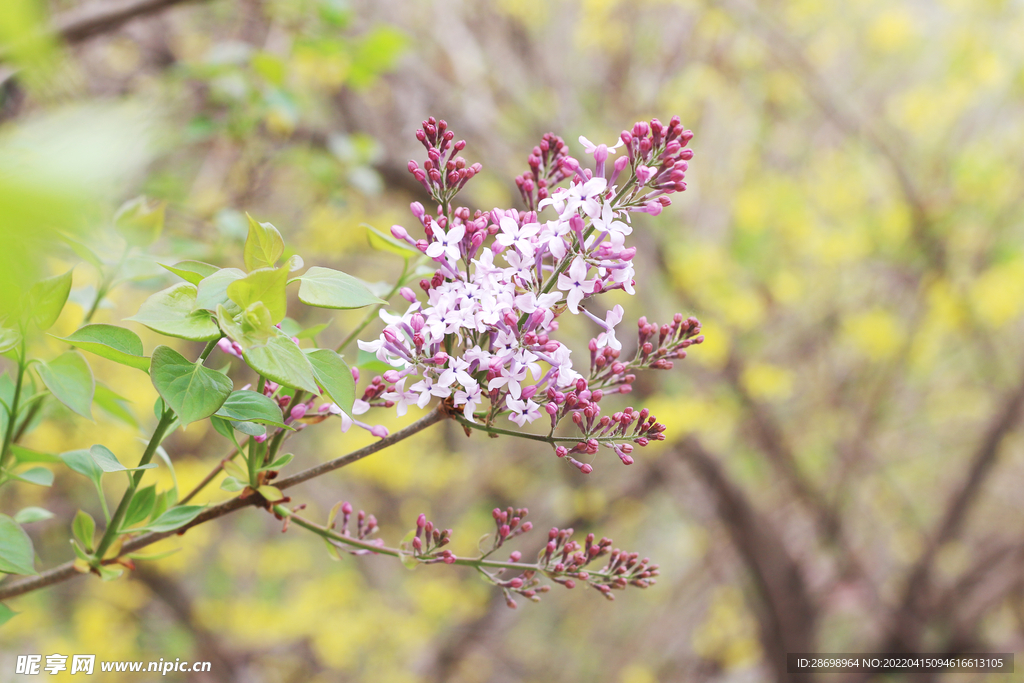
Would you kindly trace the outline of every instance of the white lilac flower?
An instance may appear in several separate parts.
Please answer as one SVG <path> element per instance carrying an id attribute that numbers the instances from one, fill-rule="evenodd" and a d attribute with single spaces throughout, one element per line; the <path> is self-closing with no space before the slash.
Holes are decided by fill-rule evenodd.
<path id="1" fill-rule="evenodd" d="M 539 308 L 549 309 L 560 301 L 563 296 L 557 292 L 550 292 L 537 296 L 534 292 L 530 291 L 515 298 L 515 303 L 519 310 L 525 313 L 532 313 Z"/>
<path id="2" fill-rule="evenodd" d="M 615 337 L 615 326 L 621 322 L 624 312 L 621 305 L 615 305 L 612 309 L 607 312 L 605 322 L 605 331 L 599 334 L 596 338 L 596 342 L 599 347 L 609 347 L 616 350 L 620 350 L 622 346 L 620 341 Z"/>
<path id="3" fill-rule="evenodd" d="M 586 279 L 588 267 L 585 261 L 581 256 L 577 256 L 570 266 L 567 273 L 560 274 L 558 278 L 558 288 L 567 291 L 567 302 L 569 310 L 576 315 L 579 311 L 579 302 L 587 295 L 592 294 L 598 281 L 594 279 L 590 280 Z"/>
<path id="4" fill-rule="evenodd" d="M 398 417 L 406 415 L 409 404 L 416 404 L 419 397 L 417 393 L 411 390 L 405 390 L 404 386 L 408 377 L 402 377 L 399 381 L 395 383 L 395 391 L 391 392 L 385 392 L 381 397 L 386 401 L 390 401 L 395 402 Z"/>
<path id="5" fill-rule="evenodd" d="M 510 395 L 516 399 L 520 398 L 522 391 L 521 383 L 526 379 L 528 369 L 527 365 L 519 362 L 514 359 L 510 365 L 501 367 L 500 374 L 493 379 L 488 384 L 488 391 L 492 391 L 497 388 L 506 387 Z"/>
<path id="6" fill-rule="evenodd" d="M 506 406 L 511 412 L 508 418 L 521 427 L 527 422 L 531 422 L 540 417 L 539 405 L 529 399 L 525 401 L 516 399 L 509 397 L 506 401 Z"/>
<path id="7" fill-rule="evenodd" d="M 446 398 L 452 394 L 450 387 L 443 386 L 436 384 L 434 378 L 429 374 L 425 374 L 422 380 L 411 386 L 410 390 L 418 394 L 417 405 L 421 408 L 425 407 L 429 402 L 433 396 L 441 398 Z"/>
<path id="8" fill-rule="evenodd" d="M 595 144 L 585 137 L 581 135 L 578 139 L 580 143 L 584 146 L 584 152 L 587 154 L 593 154 L 597 151 L 599 147 L 605 147 L 608 153 L 614 153 L 623 143 L 621 136 L 618 140 L 615 145 L 611 146 L 600 144 Z"/>
<path id="9" fill-rule="evenodd" d="M 455 406 L 464 405 L 463 413 L 467 420 L 474 421 L 473 413 L 476 408 L 482 401 L 482 391 L 478 384 L 474 383 L 471 387 L 467 387 L 464 391 L 462 390 L 456 391 L 454 398 Z"/>
<path id="10" fill-rule="evenodd" d="M 506 248 L 513 247 L 523 254 L 527 258 L 532 258 L 535 250 L 535 244 L 532 240 L 537 234 L 540 228 L 538 223 L 529 223 L 521 226 L 513 219 L 507 216 L 501 218 L 499 224 L 501 231 L 495 237 L 496 242 Z"/>
<path id="11" fill-rule="evenodd" d="M 447 233 L 438 227 L 433 228 L 434 241 L 427 247 L 426 255 L 435 259 L 444 258 L 451 264 L 455 264 L 461 256 L 460 243 L 465 235 L 465 226 L 460 223 L 452 226 Z"/>

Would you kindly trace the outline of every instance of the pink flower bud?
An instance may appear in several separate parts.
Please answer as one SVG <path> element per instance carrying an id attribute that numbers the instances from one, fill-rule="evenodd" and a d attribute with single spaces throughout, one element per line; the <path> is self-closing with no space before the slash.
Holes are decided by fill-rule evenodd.
<path id="1" fill-rule="evenodd" d="M 425 527 L 426 523 L 426 519 L 425 514 L 421 513 L 418 517 L 416 523 L 417 527 L 421 529 Z"/>
<path id="2" fill-rule="evenodd" d="M 513 562 L 519 562 L 521 558 L 521 552 L 517 550 L 518 551 L 513 551 L 510 555 L 510 560 Z"/>
<path id="3" fill-rule="evenodd" d="M 423 545 L 421 539 L 418 537 L 414 537 L 412 541 L 412 545 L 415 550 L 418 551 L 422 550 Z"/>
<path id="4" fill-rule="evenodd" d="M 291 409 L 290 414 L 292 419 L 295 420 L 301 419 L 306 413 L 308 409 L 307 405 L 303 403 L 295 406 Z"/>
<path id="5" fill-rule="evenodd" d="M 384 438 L 389 436 L 389 430 L 382 425 L 377 425 L 370 428 L 370 433 L 379 438 Z"/>
<path id="6" fill-rule="evenodd" d="M 565 447 L 560 445 L 555 448 L 555 452 L 557 457 L 561 458 L 565 457 L 568 453 L 568 449 Z"/>
<path id="7" fill-rule="evenodd" d="M 261 434 L 263 435 L 258 435 L 254 437 L 254 438 L 257 443 L 264 443 L 267 439 L 267 435 L 265 434 Z"/>
<path id="8" fill-rule="evenodd" d="M 383 378 L 387 383 L 393 384 L 397 382 L 401 379 L 401 375 L 397 371 L 393 370 L 388 370 L 383 374 Z"/>

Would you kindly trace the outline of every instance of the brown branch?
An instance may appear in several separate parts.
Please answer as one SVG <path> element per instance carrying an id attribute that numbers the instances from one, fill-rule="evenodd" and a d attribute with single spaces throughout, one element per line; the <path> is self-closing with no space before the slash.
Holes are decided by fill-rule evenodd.
<path id="1" fill-rule="evenodd" d="M 764 606 L 758 612 L 762 645 L 779 683 L 803 682 L 812 680 L 812 675 L 788 674 L 786 667 L 786 654 L 790 652 L 813 652 L 818 609 L 809 591 L 798 564 L 788 553 L 777 530 L 756 511 L 742 490 L 732 482 L 714 457 L 694 437 L 688 437 L 677 446 L 677 453 L 684 459 L 714 497 L 718 515 L 728 531 L 733 544 L 754 578 Z"/>
<path id="2" fill-rule="evenodd" d="M 1022 376 L 1013 392 L 1005 401 L 1002 409 L 993 416 L 973 457 L 965 479 L 959 490 L 949 500 L 946 509 L 921 555 L 908 573 L 903 595 L 899 608 L 893 618 L 886 647 L 878 651 L 907 652 L 915 650 L 928 611 L 925 602 L 930 591 L 935 558 L 941 547 L 957 536 L 987 477 L 994 466 L 1003 441 L 1019 423 L 1024 402 L 1024 376 Z"/>
<path id="3" fill-rule="evenodd" d="M 69 43 L 78 43 L 94 36 L 112 31 L 134 19 L 147 16 L 191 0 L 105 0 L 101 2 L 92 2 L 60 14 L 51 21 L 52 31 Z"/>
<path id="4" fill-rule="evenodd" d="M 410 437 L 445 418 L 446 414 L 439 408 L 435 409 L 414 423 L 376 442 L 338 458 L 302 471 L 292 476 L 273 482 L 278 489 L 286 489 L 357 461 Z M 121 555 L 128 554 L 176 534 L 182 534 L 190 528 L 221 517 L 243 508 L 261 504 L 265 501 L 261 496 L 253 495 L 243 499 L 238 497 L 207 508 L 191 522 L 177 529 L 163 532 L 150 532 L 126 541 L 122 546 Z M 37 575 L 0 585 L 0 600 L 18 596 L 64 581 L 79 575 L 70 561 Z"/>

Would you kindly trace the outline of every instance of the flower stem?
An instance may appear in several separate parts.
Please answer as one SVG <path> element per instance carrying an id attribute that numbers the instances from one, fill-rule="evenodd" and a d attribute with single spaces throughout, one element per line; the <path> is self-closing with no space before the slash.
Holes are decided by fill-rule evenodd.
<path id="1" fill-rule="evenodd" d="M 112 517 L 96 550 L 96 557 L 102 558 L 104 554 L 116 537 L 125 514 L 138 485 L 144 475 L 145 470 L 136 470 L 129 474 L 129 485 Z M 177 417 L 172 410 L 165 408 L 163 413 L 138 464 L 139 468 L 149 463 L 163 439 L 167 430 Z"/>

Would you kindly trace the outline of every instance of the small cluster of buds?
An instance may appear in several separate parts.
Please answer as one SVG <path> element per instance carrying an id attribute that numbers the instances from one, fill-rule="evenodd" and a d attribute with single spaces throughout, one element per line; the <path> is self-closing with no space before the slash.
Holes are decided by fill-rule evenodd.
<path id="1" fill-rule="evenodd" d="M 652 565 L 647 558 L 639 559 L 638 553 L 629 553 L 613 548 L 611 539 L 605 538 L 597 539 L 593 533 L 588 534 L 583 545 L 571 539 L 575 530 L 569 528 L 565 529 L 551 528 L 548 533 L 548 543 L 538 555 L 538 569 L 528 569 L 511 578 L 505 578 L 506 568 L 488 576 L 495 585 L 501 587 L 505 594 L 506 603 L 511 609 L 517 606 L 511 594 L 518 594 L 534 602 L 540 601 L 540 593 L 548 592 L 549 587 L 541 583 L 541 575 L 568 589 L 574 589 L 580 580 L 600 592 L 609 600 L 615 599 L 611 591 L 632 586 L 646 588 L 654 584 L 658 571 L 658 565 Z M 609 557 L 607 564 L 600 570 L 588 571 L 584 568 L 604 555 Z M 510 562 L 519 563 L 522 554 L 516 551 L 510 554 Z"/>
<path id="2" fill-rule="evenodd" d="M 456 560 L 456 556 L 448 549 L 443 547 L 451 541 L 452 529 L 441 529 L 432 522 L 426 519 L 426 515 L 421 513 L 417 519 L 415 531 L 410 540 L 402 543 L 400 547 L 410 552 L 416 561 L 425 564 L 432 564 L 442 562 L 446 564 L 453 564 Z"/>
<path id="3" fill-rule="evenodd" d="M 694 317 L 685 318 L 681 313 L 676 313 L 671 324 L 659 325 L 642 316 L 638 321 L 638 339 L 636 352 L 633 359 L 626 362 L 620 361 L 620 350 L 610 346 L 600 347 L 598 338 L 591 339 L 589 347 L 591 354 L 591 382 L 603 388 L 619 386 L 622 393 L 629 393 L 636 371 L 645 369 L 668 370 L 673 368 L 673 359 L 682 359 L 686 357 L 688 347 L 703 343 L 704 337 L 701 333 L 701 323 Z"/>
<path id="4" fill-rule="evenodd" d="M 622 131 L 619 138 L 625 146 L 628 157 L 633 167 L 639 185 L 666 194 L 685 191 L 685 173 L 688 169 L 688 161 L 693 158 L 693 150 L 686 148 L 693 136 L 692 131 L 684 129 L 678 116 L 673 116 L 667 127 L 654 117 L 649 123 L 641 121 L 636 123 L 631 131 Z M 668 197 L 648 195 L 648 208 L 648 214 L 657 215 L 661 208 L 669 204 Z"/>
<path id="5" fill-rule="evenodd" d="M 492 516 L 495 522 L 496 528 L 491 552 L 498 550 L 505 542 L 533 529 L 532 522 L 523 521 L 528 513 L 528 508 L 515 508 L 509 507 L 505 510 L 496 507 L 492 512 Z"/>
<path id="6" fill-rule="evenodd" d="M 443 120 L 437 120 L 430 116 L 416 133 L 416 137 L 425 147 L 428 158 L 423 163 L 422 169 L 415 161 L 409 160 L 408 169 L 438 203 L 446 204 L 466 183 L 483 168 L 478 162 L 468 166 L 464 158 L 456 155 L 465 148 L 466 143 L 464 139 L 453 143 L 454 133 L 447 129 L 447 123 Z M 445 160 L 445 152 L 449 154 Z"/>
<path id="7" fill-rule="evenodd" d="M 684 319 L 681 313 L 676 313 L 672 323 L 659 326 L 655 323 L 648 323 L 646 317 L 641 317 L 638 322 L 638 352 L 634 366 L 655 369 L 670 369 L 674 366 L 671 359 L 681 359 L 686 357 L 686 347 L 704 342 L 704 336 L 700 334 L 701 324 L 694 316 Z"/>
<path id="8" fill-rule="evenodd" d="M 534 147 L 528 159 L 529 171 L 515 178 L 515 182 L 527 207 L 531 211 L 536 210 L 538 202 L 550 197 L 549 187 L 575 175 L 579 162 L 569 156 L 567 146 L 562 138 L 552 133 L 546 133 L 538 145 Z"/>
<path id="9" fill-rule="evenodd" d="M 544 409 L 550 416 L 553 429 L 564 417 L 569 417 L 585 438 L 570 448 L 561 445 L 555 446 L 555 455 L 564 459 L 585 474 L 592 473 L 593 467 L 574 458 L 574 454 L 595 455 L 602 445 L 613 450 L 625 465 L 633 464 L 633 445 L 646 446 L 652 440 L 664 440 L 665 425 L 661 424 L 645 409 L 637 411 L 629 407 L 610 416 L 601 415 L 600 402 L 605 392 L 599 389 L 589 391 L 587 381 L 581 378 L 576 381 L 573 391 L 563 393 L 553 389 L 547 391 L 548 402 Z"/>
<path id="10" fill-rule="evenodd" d="M 348 501 L 336 503 L 329 513 L 327 526 L 334 531 L 339 511 L 341 515 L 341 535 L 351 537 L 365 541 L 379 530 L 375 516 L 359 509 L 355 516 L 356 522 L 355 535 L 351 533 L 349 527 L 350 521 L 353 515 L 353 507 Z M 328 540 L 329 546 L 336 551 L 343 551 L 355 555 L 369 555 L 372 551 L 364 549 L 356 549 Z M 375 539 L 375 543 L 380 546 L 384 546 L 384 539 Z M 335 551 L 335 557 L 339 557 Z"/>

